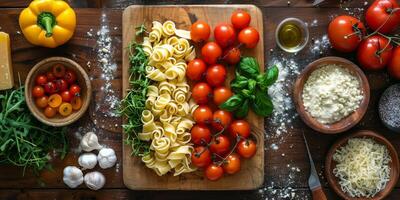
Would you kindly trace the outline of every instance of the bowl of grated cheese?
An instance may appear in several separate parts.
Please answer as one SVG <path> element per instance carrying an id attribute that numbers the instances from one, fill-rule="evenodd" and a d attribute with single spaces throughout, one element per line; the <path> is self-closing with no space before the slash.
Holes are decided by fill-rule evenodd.
<path id="1" fill-rule="evenodd" d="M 331 187 L 338 195 L 344 199 L 353 200 L 369 199 L 374 200 L 379 200 L 384 198 L 394 189 L 399 177 L 399 158 L 393 145 L 384 137 L 372 131 L 366 130 L 362 130 L 338 140 L 330 149 L 326 157 L 325 166 L 325 174 L 328 182 Z"/>

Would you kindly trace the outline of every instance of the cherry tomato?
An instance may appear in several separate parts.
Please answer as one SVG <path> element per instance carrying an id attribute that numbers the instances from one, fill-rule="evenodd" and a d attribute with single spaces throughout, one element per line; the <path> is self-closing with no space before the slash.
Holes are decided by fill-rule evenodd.
<path id="1" fill-rule="evenodd" d="M 62 79 L 59 79 L 54 81 L 58 92 L 62 92 L 68 90 L 68 85 L 67 81 L 66 81 Z"/>
<path id="2" fill-rule="evenodd" d="M 220 87 L 215 88 L 213 92 L 213 99 L 214 103 L 218 106 L 220 105 L 229 99 L 233 94 L 230 88 L 224 86 L 220 86 Z"/>
<path id="3" fill-rule="evenodd" d="M 229 128 L 229 132 L 233 138 L 237 138 L 238 135 L 243 138 L 248 138 L 250 135 L 250 125 L 247 121 L 243 120 L 236 120 L 232 122 Z"/>
<path id="4" fill-rule="evenodd" d="M 399 9 L 399 6 L 396 0 L 376 0 L 368 9 L 365 17 L 367 25 L 373 30 L 377 30 L 380 26 L 379 32 L 384 34 L 392 32 L 397 28 L 400 23 L 400 13 L 399 11 L 395 12 L 392 11 L 395 9 Z"/>
<path id="5" fill-rule="evenodd" d="M 73 110 L 79 110 L 82 106 L 82 100 L 80 96 L 74 96 L 71 101 L 71 103 Z"/>
<path id="6" fill-rule="evenodd" d="M 222 167 L 218 165 L 212 164 L 208 166 L 205 171 L 205 175 L 207 178 L 208 179 L 212 181 L 215 181 L 221 178 L 222 177 L 224 172 Z"/>
<path id="7" fill-rule="evenodd" d="M 52 71 L 54 75 L 56 78 L 60 78 L 64 77 L 66 70 L 64 65 L 59 63 L 55 65 L 54 64 Z"/>
<path id="8" fill-rule="evenodd" d="M 382 69 L 387 65 L 390 60 L 392 56 L 392 46 L 386 38 L 378 35 L 374 35 L 366 39 L 361 42 L 358 48 L 357 55 L 357 59 L 359 63 L 364 69 L 369 70 L 378 70 Z"/>
<path id="9" fill-rule="evenodd" d="M 53 94 L 57 92 L 57 88 L 54 82 L 48 82 L 44 85 L 44 89 L 47 94 Z"/>
<path id="10" fill-rule="evenodd" d="M 246 48 L 254 48 L 257 44 L 259 40 L 259 34 L 257 30 L 255 28 L 251 27 L 247 27 L 247 28 L 242 29 L 239 33 L 238 39 L 240 43 L 245 44 Z"/>
<path id="11" fill-rule="evenodd" d="M 226 160 L 223 164 L 222 166 L 224 170 L 225 173 L 230 174 L 234 174 L 240 171 L 241 167 L 240 156 L 234 153 L 230 155 L 229 154 Z"/>
<path id="12" fill-rule="evenodd" d="M 245 28 L 249 26 L 251 19 L 251 17 L 248 12 L 247 12 L 243 10 L 237 10 L 233 12 L 231 16 L 231 22 L 234 28 L 239 30 Z"/>
<path id="13" fill-rule="evenodd" d="M 229 64 L 233 65 L 237 64 L 240 60 L 241 56 L 241 53 L 239 49 L 235 47 L 231 47 L 227 49 L 226 49 L 223 54 L 224 61 L 228 63 Z"/>
<path id="14" fill-rule="evenodd" d="M 229 138 L 224 135 L 222 135 L 220 134 L 212 139 L 210 147 L 211 152 L 215 153 L 219 155 L 223 155 L 227 153 L 230 149 L 230 142 Z"/>
<path id="15" fill-rule="evenodd" d="M 65 81 L 69 84 L 72 84 L 76 82 L 77 78 L 76 74 L 75 72 L 71 70 L 67 70 L 64 77 Z"/>
<path id="16" fill-rule="evenodd" d="M 35 104 L 40 108 L 44 108 L 48 106 L 48 98 L 47 96 L 43 96 L 41 97 L 40 97 L 35 100 Z"/>
<path id="17" fill-rule="evenodd" d="M 204 124 L 211 123 L 213 114 L 211 109 L 208 106 L 204 105 L 200 105 L 193 113 L 193 117 L 196 122 L 196 123 L 200 124 Z"/>
<path id="18" fill-rule="evenodd" d="M 69 103 L 65 103 L 65 102 L 61 104 L 59 108 L 59 111 L 60 115 L 65 116 L 63 117 L 69 116 L 72 112 L 72 105 Z"/>
<path id="19" fill-rule="evenodd" d="M 220 64 L 216 64 L 211 66 L 207 69 L 206 75 L 206 79 L 208 84 L 213 87 L 216 87 L 221 85 L 225 82 L 227 74 L 226 68 L 222 65 Z"/>
<path id="20" fill-rule="evenodd" d="M 232 120 L 232 114 L 228 111 L 222 110 L 218 110 L 214 112 L 212 122 L 212 126 L 215 130 L 220 131 L 224 129 L 227 129 Z"/>
<path id="21" fill-rule="evenodd" d="M 220 46 L 220 47 L 224 48 L 228 46 L 233 45 L 236 39 L 236 33 L 234 28 L 229 24 L 225 23 L 221 23 L 214 28 L 214 36 L 215 40 Z"/>
<path id="22" fill-rule="evenodd" d="M 208 127 L 202 124 L 196 124 L 198 125 L 194 125 L 191 130 L 191 136 L 192 142 L 196 145 L 207 145 L 211 140 L 211 132 Z"/>
<path id="23" fill-rule="evenodd" d="M 44 111 L 44 115 L 49 118 L 50 118 L 54 117 L 57 113 L 57 110 L 56 109 L 49 106 L 47 107 L 46 107 Z"/>
<path id="24" fill-rule="evenodd" d="M 211 154 L 209 150 L 206 147 L 202 146 L 198 146 L 200 147 L 196 147 L 193 152 L 191 158 L 192 162 L 196 167 L 200 167 L 200 168 L 208 166 L 211 162 Z"/>
<path id="25" fill-rule="evenodd" d="M 253 140 L 245 139 L 247 140 L 242 140 L 238 143 L 237 148 L 237 153 L 241 156 L 245 158 L 250 158 L 255 155 L 257 149 L 256 146 L 255 142 Z"/>
<path id="26" fill-rule="evenodd" d="M 54 94 L 50 96 L 48 100 L 48 105 L 53 108 L 57 108 L 61 105 L 62 101 L 62 99 L 61 95 L 58 94 Z"/>
<path id="27" fill-rule="evenodd" d="M 392 58 L 389 63 L 388 68 L 389 74 L 393 77 L 397 79 L 400 79 L 400 46 L 398 46 L 394 49 L 393 53 Z"/>
<path id="28" fill-rule="evenodd" d="M 70 86 L 69 92 L 74 96 L 79 96 L 80 94 L 81 89 L 80 86 L 79 86 L 75 84 L 74 84 Z"/>
<path id="29" fill-rule="evenodd" d="M 47 83 L 47 79 L 46 75 L 40 75 L 36 77 L 36 82 L 35 80 L 36 85 L 42 86 L 46 84 Z"/>
<path id="30" fill-rule="evenodd" d="M 201 80 L 206 71 L 207 66 L 203 60 L 197 58 L 193 60 L 188 63 L 187 68 L 186 75 L 190 80 L 197 81 Z"/>
<path id="31" fill-rule="evenodd" d="M 365 35 L 366 31 L 364 24 L 360 20 L 355 18 L 351 16 L 347 16 L 343 15 L 344 16 L 339 16 L 332 20 L 329 25 L 328 30 L 328 35 L 330 43 L 334 49 L 343 52 L 350 52 L 355 51 L 362 39 L 362 36 Z"/>
<path id="32" fill-rule="evenodd" d="M 48 82 L 51 82 L 55 80 L 56 78 L 54 74 L 50 71 L 49 71 L 47 72 L 46 73 L 46 77 Z"/>
<path id="33" fill-rule="evenodd" d="M 206 104 L 208 101 L 209 97 L 211 97 L 212 90 L 210 86 L 206 83 L 202 82 L 198 83 L 192 88 L 192 96 L 196 103 L 199 104 Z"/>
<path id="34" fill-rule="evenodd" d="M 218 58 L 221 56 L 222 52 L 222 50 L 220 46 L 215 42 L 208 42 L 202 47 L 201 52 L 202 57 L 205 62 L 209 64 L 214 64 L 216 63 Z"/>
<path id="35" fill-rule="evenodd" d="M 199 20 L 194 23 L 194 25 L 193 23 L 190 29 L 191 40 L 195 41 L 193 42 L 198 42 L 207 41 L 210 35 L 210 26 L 205 22 L 201 20 Z"/>
<path id="36" fill-rule="evenodd" d="M 70 102 L 73 96 L 74 95 L 70 95 L 72 94 L 67 90 L 68 91 L 64 91 L 61 93 L 62 101 L 65 102 Z"/>
<path id="37" fill-rule="evenodd" d="M 44 96 L 45 92 L 43 87 L 41 86 L 35 86 L 32 91 L 32 93 L 33 97 L 38 98 Z"/>

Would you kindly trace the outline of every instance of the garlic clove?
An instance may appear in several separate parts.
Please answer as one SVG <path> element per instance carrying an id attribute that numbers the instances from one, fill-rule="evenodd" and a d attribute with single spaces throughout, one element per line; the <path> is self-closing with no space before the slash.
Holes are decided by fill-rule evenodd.
<path id="1" fill-rule="evenodd" d="M 89 152 L 97 149 L 98 150 L 102 148 L 102 145 L 99 144 L 97 135 L 93 132 L 89 132 L 85 134 L 82 139 L 80 145 L 83 151 Z"/>
<path id="2" fill-rule="evenodd" d="M 106 180 L 103 174 L 99 172 L 95 171 L 96 172 L 91 172 L 86 174 L 84 177 L 84 181 L 87 187 L 90 189 L 94 190 L 98 190 L 102 188 L 105 184 Z"/>
<path id="3" fill-rule="evenodd" d="M 79 157 L 78 162 L 81 167 L 83 167 L 83 170 L 88 169 L 92 169 L 96 166 L 97 162 L 97 156 L 93 153 L 84 153 Z"/>
<path id="4" fill-rule="evenodd" d="M 117 158 L 113 149 L 109 148 L 102 148 L 99 152 L 99 153 L 97 157 L 99 164 L 99 166 L 103 169 L 110 168 L 114 166 L 117 160 Z"/>
<path id="5" fill-rule="evenodd" d="M 64 168 L 63 173 L 63 180 L 65 184 L 71 188 L 75 188 L 79 186 L 79 185 L 83 183 L 83 175 L 82 171 L 78 168 L 74 166 L 68 166 Z"/>

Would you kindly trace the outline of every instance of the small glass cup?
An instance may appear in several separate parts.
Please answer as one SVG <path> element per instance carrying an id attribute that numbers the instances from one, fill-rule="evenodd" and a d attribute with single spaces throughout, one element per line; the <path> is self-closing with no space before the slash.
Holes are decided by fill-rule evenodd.
<path id="1" fill-rule="evenodd" d="M 309 31 L 307 25 L 301 20 L 297 18 L 287 18 L 282 21 L 279 24 L 276 29 L 275 34 L 275 38 L 276 42 L 281 49 L 287 52 L 292 53 L 296 53 L 303 49 L 306 45 L 308 43 L 309 37 Z M 293 47 L 287 48 L 282 45 L 279 40 L 279 32 L 283 25 L 284 25 L 290 22 L 298 26 L 301 29 L 302 33 L 302 39 L 300 43 L 300 44 L 295 47 Z"/>

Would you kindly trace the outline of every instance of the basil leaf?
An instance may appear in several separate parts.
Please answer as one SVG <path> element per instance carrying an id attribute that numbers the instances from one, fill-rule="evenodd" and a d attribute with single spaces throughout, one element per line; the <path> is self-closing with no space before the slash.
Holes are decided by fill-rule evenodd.
<path id="1" fill-rule="evenodd" d="M 234 91 L 236 93 L 240 93 L 238 92 L 242 89 L 245 89 L 247 87 L 249 79 L 245 77 L 240 75 L 240 74 L 236 72 L 236 78 L 231 81 L 230 86 L 233 92 Z"/>
<path id="2" fill-rule="evenodd" d="M 256 81 L 252 79 L 251 78 L 248 82 L 248 90 L 252 92 L 250 93 L 254 93 L 255 92 L 256 84 L 257 86 L 257 81 Z"/>
<path id="3" fill-rule="evenodd" d="M 257 83 L 261 89 L 265 92 L 267 91 L 268 87 L 272 85 L 272 84 L 276 82 L 277 78 L 278 78 L 279 72 L 279 71 L 275 64 L 274 66 L 268 69 L 267 72 L 261 75 L 257 76 Z"/>
<path id="4" fill-rule="evenodd" d="M 249 107 L 249 101 L 247 98 L 240 107 L 236 110 L 234 114 L 235 116 L 235 117 L 240 119 L 246 117 L 248 113 Z"/>
<path id="5" fill-rule="evenodd" d="M 258 64 L 256 59 L 252 57 L 246 57 L 242 58 L 239 64 L 239 70 L 240 74 L 244 75 L 244 76 L 252 78 L 256 78 L 259 73 L 260 73 L 259 68 L 259 64 Z"/>
<path id="6" fill-rule="evenodd" d="M 240 94 L 246 99 L 254 99 L 255 97 L 254 92 L 251 91 L 247 89 L 243 89 L 238 93 Z"/>
<path id="7" fill-rule="evenodd" d="M 273 104 L 269 96 L 266 92 L 264 92 L 261 90 L 256 90 L 255 98 L 251 104 L 252 109 L 257 115 L 265 117 L 270 115 L 272 113 L 273 109 Z"/>
<path id="8" fill-rule="evenodd" d="M 239 94 L 236 94 L 229 98 L 229 99 L 219 106 L 220 108 L 224 110 L 231 111 L 231 112 L 237 110 L 242 104 L 244 100 L 243 96 Z"/>

